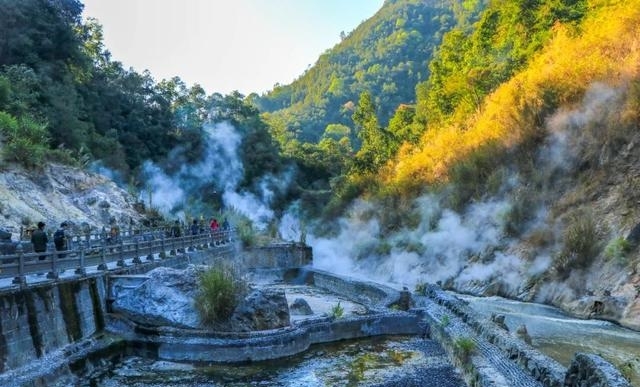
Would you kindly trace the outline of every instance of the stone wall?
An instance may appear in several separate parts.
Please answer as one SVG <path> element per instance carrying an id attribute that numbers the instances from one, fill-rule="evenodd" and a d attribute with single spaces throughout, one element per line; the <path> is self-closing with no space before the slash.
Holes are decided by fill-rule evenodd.
<path id="1" fill-rule="evenodd" d="M 51 373 L 53 368 L 63 366 L 65 361 L 65 353 L 73 352 L 87 345 L 92 345 L 96 334 L 103 331 L 109 296 L 109 278 L 113 275 L 143 274 L 159 266 L 183 268 L 190 264 L 206 264 L 218 260 L 228 260 L 236 257 L 233 249 L 197 250 L 185 254 L 170 255 L 163 259 L 145 260 L 138 263 L 106 271 L 100 271 L 85 275 L 47 281 L 19 288 L 11 288 L 0 290 L 0 386 L 10 386 L 10 382 L 23 385 L 16 381 L 24 368 L 29 368 L 33 364 L 45 363 L 46 367 L 40 366 L 41 370 L 34 369 L 33 372 Z"/>
<path id="2" fill-rule="evenodd" d="M 565 383 L 565 387 L 580 387 L 584 386 L 595 387 L 630 387 L 629 383 L 624 378 L 618 370 L 609 363 L 597 355 L 592 354 L 576 353 L 576 354 L 567 372 Z"/>
<path id="3" fill-rule="evenodd" d="M 296 268 L 306 266 L 312 264 L 312 249 L 308 246 L 300 244 L 274 244 L 266 246 L 248 248 L 241 252 L 241 260 L 246 267 L 255 269 L 266 268 Z"/>
<path id="4" fill-rule="evenodd" d="M 429 299 L 444 307 L 448 313 L 463 322 L 469 329 L 476 342 L 485 348 L 490 346 L 496 348 L 502 358 L 518 366 L 520 370 L 546 387 L 632 387 L 615 367 L 598 356 L 577 354 L 568 370 L 556 361 L 500 328 L 489 320 L 482 318 L 469 307 L 465 302 L 435 286 L 428 286 L 426 294 Z M 460 330 L 451 329 L 440 321 L 442 315 L 431 312 L 425 312 L 425 318 L 431 316 L 430 324 L 432 333 L 457 361 L 458 366 L 466 371 L 472 386 L 497 386 L 494 372 L 491 368 L 491 364 L 486 363 L 487 356 L 476 356 L 472 360 L 460 358 L 461 354 L 455 349 L 455 342 L 461 337 Z M 513 382 L 505 385 L 513 387 Z"/>

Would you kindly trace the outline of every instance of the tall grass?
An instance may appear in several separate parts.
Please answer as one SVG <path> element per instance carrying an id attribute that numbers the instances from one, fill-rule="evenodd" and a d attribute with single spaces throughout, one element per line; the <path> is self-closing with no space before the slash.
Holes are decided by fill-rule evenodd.
<path id="1" fill-rule="evenodd" d="M 238 301 L 244 292 L 246 286 L 233 271 L 230 267 L 222 266 L 216 266 L 205 271 L 200 274 L 199 282 L 200 288 L 195 300 L 197 309 L 203 322 L 208 325 L 213 324 L 227 320 L 231 316 L 237 305 Z"/>

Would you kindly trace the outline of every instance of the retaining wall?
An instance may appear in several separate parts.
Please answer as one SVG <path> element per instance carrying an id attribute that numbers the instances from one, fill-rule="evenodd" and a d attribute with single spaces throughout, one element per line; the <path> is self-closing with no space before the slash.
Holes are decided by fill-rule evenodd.
<path id="1" fill-rule="evenodd" d="M 502 358 L 511 362 L 546 387 L 632 387 L 615 367 L 597 355 L 577 354 L 568 370 L 556 361 L 540 352 L 523 341 L 513 337 L 506 331 L 499 328 L 487 319 L 483 319 L 462 300 L 443 291 L 438 286 L 428 286 L 426 293 L 430 300 L 442 305 L 455 316 L 459 318 L 473 330 L 473 335 L 495 347 L 501 352 Z M 473 386 L 496 386 L 495 375 L 490 369 L 490 365 L 482 363 L 487 360 L 476 356 L 471 362 L 462 355 L 456 346 L 456 341 L 462 337 L 437 319 L 433 318 L 434 314 L 425 313 L 425 317 L 429 320 L 432 332 L 437 339 L 456 361 L 459 367 L 467 371 L 467 376 Z M 513 383 L 507 386 L 513 387 Z"/>

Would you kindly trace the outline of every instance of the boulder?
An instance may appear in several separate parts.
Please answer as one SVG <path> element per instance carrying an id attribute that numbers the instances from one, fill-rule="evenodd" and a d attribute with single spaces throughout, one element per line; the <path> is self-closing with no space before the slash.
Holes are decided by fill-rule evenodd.
<path id="1" fill-rule="evenodd" d="M 285 327 L 290 325 L 290 318 L 289 309 L 284 290 L 280 289 L 258 288 L 252 290 L 240 303 L 236 308 L 230 320 L 232 331 L 251 331 L 275 329 Z"/>
<path id="2" fill-rule="evenodd" d="M 522 324 L 522 325 L 518 326 L 515 332 L 515 335 L 526 343 L 530 345 L 532 344 L 532 340 L 530 336 L 526 327 L 526 325 Z"/>
<path id="3" fill-rule="evenodd" d="M 125 315 L 135 322 L 146 325 L 169 326 L 184 328 L 201 328 L 201 321 L 194 304 L 194 300 L 198 290 L 198 274 L 206 268 L 202 266 L 189 265 L 185 270 L 180 270 L 164 267 L 157 268 L 147 273 L 148 279 L 143 283 L 137 286 L 119 286 L 116 282 L 113 287 L 114 299 L 112 306 L 113 311 Z"/>
<path id="4" fill-rule="evenodd" d="M 313 311 L 306 300 L 302 298 L 296 298 L 290 306 L 289 308 L 291 316 L 292 315 L 313 315 Z"/>

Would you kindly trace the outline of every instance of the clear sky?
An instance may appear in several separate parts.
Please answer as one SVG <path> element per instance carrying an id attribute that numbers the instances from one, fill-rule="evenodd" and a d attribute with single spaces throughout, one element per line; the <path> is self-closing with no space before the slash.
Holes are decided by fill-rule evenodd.
<path id="1" fill-rule="evenodd" d="M 237 90 L 246 95 L 252 92 L 262 93 L 271 89 L 276 83 L 288 84 L 316 62 L 319 55 L 339 42 L 341 30 L 347 34 L 378 11 L 384 0 L 84 0 L 84 16 L 96 18 L 103 27 L 105 47 L 112 53 L 112 60 L 121 61 L 126 68 L 132 67 L 139 72 L 149 69 L 156 81 L 177 76 L 190 86 L 198 82 L 208 93 L 219 92 L 224 94 Z"/>

